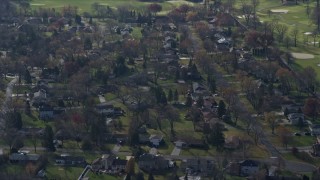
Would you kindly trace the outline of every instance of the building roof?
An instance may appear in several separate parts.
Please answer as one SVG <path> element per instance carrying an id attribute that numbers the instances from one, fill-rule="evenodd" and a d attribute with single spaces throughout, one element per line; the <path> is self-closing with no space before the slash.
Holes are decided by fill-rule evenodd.
<path id="1" fill-rule="evenodd" d="M 157 135 L 154 134 L 150 135 L 149 139 L 150 141 L 153 140 L 157 139 L 161 141 L 163 139 L 163 135 Z"/>
<path id="2" fill-rule="evenodd" d="M 127 164 L 127 160 L 119 159 L 115 159 L 112 164 L 113 165 L 114 165 L 117 166 L 115 165 L 121 166 L 125 166 Z"/>
<path id="3" fill-rule="evenodd" d="M 258 166 L 259 165 L 257 161 L 251 160 L 242 160 L 244 161 L 240 161 L 240 165 L 243 166 Z"/>
<path id="4" fill-rule="evenodd" d="M 18 153 L 14 153 L 9 156 L 9 160 L 18 161 L 38 161 L 40 157 L 40 155 L 36 154 L 32 154 Z"/>

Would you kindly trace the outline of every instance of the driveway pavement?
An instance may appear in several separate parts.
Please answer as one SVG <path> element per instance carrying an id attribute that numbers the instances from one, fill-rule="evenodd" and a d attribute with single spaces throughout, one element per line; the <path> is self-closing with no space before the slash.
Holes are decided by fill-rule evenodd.
<path id="1" fill-rule="evenodd" d="M 181 148 L 177 147 L 175 147 L 171 153 L 171 156 L 179 156 L 181 151 Z"/>
<path id="2" fill-rule="evenodd" d="M 99 98 L 100 103 L 105 103 L 106 101 L 104 96 L 100 95 L 98 96 Z"/>
<path id="3" fill-rule="evenodd" d="M 112 152 L 112 153 L 117 154 L 119 151 L 121 147 L 121 145 L 116 144 L 113 149 Z"/>
<path id="4" fill-rule="evenodd" d="M 156 148 L 151 148 L 149 151 L 149 153 L 153 155 L 157 155 L 157 153 L 158 153 Z"/>

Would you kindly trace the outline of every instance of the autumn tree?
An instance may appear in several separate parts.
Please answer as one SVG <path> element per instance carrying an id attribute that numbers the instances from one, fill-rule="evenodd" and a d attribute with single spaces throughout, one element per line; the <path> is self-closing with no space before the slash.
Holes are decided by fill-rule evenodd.
<path id="1" fill-rule="evenodd" d="M 127 162 L 125 169 L 125 172 L 130 175 L 134 175 L 135 173 L 135 162 L 134 158 L 131 157 Z"/>
<path id="2" fill-rule="evenodd" d="M 303 109 L 304 114 L 310 117 L 312 117 L 313 121 L 317 118 L 319 111 L 319 107 L 320 105 L 318 99 L 314 98 L 308 98 L 305 103 Z"/>
<path id="3" fill-rule="evenodd" d="M 265 120 L 268 124 L 272 131 L 272 134 L 274 134 L 274 131 L 275 129 L 278 125 L 278 119 L 276 119 L 276 114 L 273 112 L 265 112 L 264 114 L 264 118 Z"/>
<path id="4" fill-rule="evenodd" d="M 225 140 L 225 138 L 223 132 L 223 125 L 219 123 L 215 123 L 212 127 L 212 129 L 210 133 L 209 134 L 208 138 L 208 142 L 217 147 L 215 148 L 220 151 L 221 149 L 222 151 L 224 146 Z"/>
<path id="5" fill-rule="evenodd" d="M 153 13 L 154 13 L 154 16 L 156 16 L 156 14 L 162 10 L 162 6 L 161 5 L 156 3 L 151 3 L 153 4 L 148 5 L 148 10 Z"/>
<path id="6" fill-rule="evenodd" d="M 278 128 L 278 132 L 280 140 L 283 145 L 283 147 L 284 145 L 286 149 L 288 145 L 291 142 L 292 138 L 292 132 L 287 128 L 283 126 L 281 126 Z"/>

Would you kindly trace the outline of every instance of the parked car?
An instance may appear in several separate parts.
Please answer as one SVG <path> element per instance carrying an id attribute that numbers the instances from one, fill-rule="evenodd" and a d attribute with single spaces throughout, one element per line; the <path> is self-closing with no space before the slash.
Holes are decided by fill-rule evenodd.
<path id="1" fill-rule="evenodd" d="M 297 132 L 293 134 L 296 136 L 301 136 L 301 134 Z"/>
<path id="2" fill-rule="evenodd" d="M 311 133 L 309 132 L 305 132 L 304 135 L 309 136 L 311 136 Z"/>

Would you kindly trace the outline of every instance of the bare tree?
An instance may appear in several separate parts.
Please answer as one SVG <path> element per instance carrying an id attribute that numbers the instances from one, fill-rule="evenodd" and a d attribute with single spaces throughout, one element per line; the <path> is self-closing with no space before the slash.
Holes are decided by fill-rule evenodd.
<path id="1" fill-rule="evenodd" d="M 268 124 L 272 131 L 272 134 L 274 134 L 274 131 L 275 129 L 278 125 L 278 120 L 276 118 L 276 114 L 273 112 L 265 112 L 264 115 L 265 120 Z"/>
<path id="2" fill-rule="evenodd" d="M 294 45 L 296 48 L 297 44 L 297 41 L 299 33 L 299 30 L 296 26 L 293 30 L 292 28 L 291 35 L 293 36 L 294 40 Z"/>
<path id="3" fill-rule="evenodd" d="M 279 42 L 282 42 L 287 31 L 288 31 L 288 27 L 286 25 L 282 24 L 277 24 L 275 28 L 275 30 L 276 30 L 278 34 L 278 38 Z"/>

